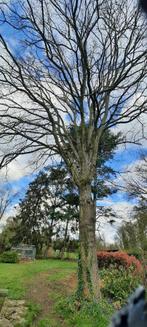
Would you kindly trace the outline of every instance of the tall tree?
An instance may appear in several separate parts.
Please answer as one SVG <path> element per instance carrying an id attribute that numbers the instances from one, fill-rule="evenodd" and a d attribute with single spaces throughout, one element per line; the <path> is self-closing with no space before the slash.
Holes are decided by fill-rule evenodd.
<path id="1" fill-rule="evenodd" d="M 21 154 L 37 152 L 39 156 L 46 158 L 52 153 L 60 154 L 73 178 L 75 185 L 79 188 L 80 200 L 80 221 L 79 228 L 80 232 L 81 272 L 80 285 L 81 295 L 91 298 L 98 299 L 100 294 L 96 252 L 95 226 L 96 222 L 95 202 L 92 196 L 92 184 L 96 171 L 96 165 L 98 149 L 103 132 L 107 129 L 118 124 L 130 122 L 144 112 L 146 107 L 146 50 L 144 46 L 147 26 L 136 4 L 129 0 L 118 1 L 106 0 L 73 0 L 69 1 L 59 0 L 25 0 L 17 2 L 13 0 L 9 2 L 5 0 L 2 3 L 0 20 L 4 25 L 1 35 L 0 76 L 1 88 L 0 135 L 3 143 L 12 144 L 4 153 L 1 163 L 1 167 Z M 17 43 L 10 46 L 8 37 L 4 30 L 4 26 L 12 31 Z M 67 127 L 73 126 L 77 140 L 70 135 Z"/>

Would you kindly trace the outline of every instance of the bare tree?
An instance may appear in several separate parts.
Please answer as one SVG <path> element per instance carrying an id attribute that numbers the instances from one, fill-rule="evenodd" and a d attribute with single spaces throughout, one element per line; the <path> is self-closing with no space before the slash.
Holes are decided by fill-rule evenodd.
<path id="1" fill-rule="evenodd" d="M 9 192 L 2 190 L 0 190 L 0 220 L 3 218 L 4 214 L 6 211 L 6 210 L 10 204 L 10 201 Z"/>
<path id="2" fill-rule="evenodd" d="M 1 221 L 4 216 L 6 212 L 11 206 L 13 202 L 18 195 L 18 193 L 13 192 L 13 191 L 8 184 L 7 186 L 2 184 L 0 188 L 0 219 Z"/>
<path id="3" fill-rule="evenodd" d="M 0 76 L 1 89 L 0 100 L 0 131 L 1 143 L 8 145 L 6 150 L 3 146 L 2 167 L 21 154 L 37 153 L 46 160 L 51 154 L 59 154 L 65 162 L 80 193 L 80 256 L 79 265 L 80 269 L 79 288 L 82 296 L 98 299 L 100 295 L 97 263 L 95 234 L 96 214 L 95 202 L 92 197 L 91 189 L 96 170 L 96 162 L 100 139 L 104 131 L 121 123 L 124 124 L 129 123 L 145 111 L 147 101 L 146 94 L 146 81 L 147 73 L 145 40 L 146 34 L 146 23 L 141 15 L 138 5 L 129 0 L 124 0 L 120 2 L 116 0 L 57 0 L 21 0 L 17 1 L 1 1 L 1 13 L 0 18 L 4 31 L 1 35 Z M 14 42 L 10 44 L 9 34 L 5 33 L 4 26 L 8 28 L 9 33 L 13 31 Z M 71 125 L 75 132 L 73 138 L 69 131 Z"/>
<path id="4" fill-rule="evenodd" d="M 129 195 L 129 196 L 137 198 L 141 201 L 147 201 L 147 155 L 146 157 L 144 153 L 141 157 L 141 159 L 133 173 L 133 176 L 130 175 L 130 178 L 127 178 L 126 183 L 126 189 Z"/>

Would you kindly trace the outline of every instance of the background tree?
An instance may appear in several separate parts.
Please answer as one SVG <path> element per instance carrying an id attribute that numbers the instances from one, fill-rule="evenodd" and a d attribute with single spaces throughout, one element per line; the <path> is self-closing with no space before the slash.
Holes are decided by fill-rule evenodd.
<path id="1" fill-rule="evenodd" d="M 79 217 L 79 197 L 77 188 L 75 188 L 74 184 L 71 177 L 66 168 L 65 164 L 61 161 L 62 162 L 54 167 L 50 167 L 49 170 L 50 174 L 49 175 L 49 179 L 50 187 L 52 190 L 52 186 L 57 187 L 59 191 L 56 195 L 57 196 L 59 201 L 62 205 L 61 204 L 58 208 L 59 212 L 58 216 L 57 227 L 56 238 L 60 244 L 59 249 L 60 247 L 60 255 L 61 259 L 64 255 L 64 252 L 68 250 L 68 245 L 70 244 L 71 234 L 72 236 L 77 233 Z"/>
<path id="2" fill-rule="evenodd" d="M 138 245 L 143 251 L 147 251 L 147 199 L 143 201 L 140 201 L 139 205 L 135 208 L 135 212 L 134 217 L 136 220 L 137 235 Z"/>
<path id="3" fill-rule="evenodd" d="M 9 191 L 5 190 L 6 189 L 1 189 L 0 192 L 0 221 L 4 215 L 4 214 L 6 211 L 6 210 L 10 204 L 11 202 L 10 198 L 10 194 Z"/>
<path id="4" fill-rule="evenodd" d="M 65 173 L 60 171 L 60 179 L 58 178 L 58 185 L 57 180 L 53 182 L 53 173 L 51 170 L 51 174 L 44 173 L 42 172 L 36 177 L 34 181 L 30 183 L 29 187 L 23 200 L 20 201 L 19 208 L 19 212 L 14 219 L 17 223 L 17 228 L 15 236 L 15 244 L 21 243 L 34 244 L 37 250 L 37 254 L 41 253 L 43 246 L 47 249 L 50 247 L 53 235 L 55 235 L 58 230 L 56 230 L 56 226 L 61 216 L 60 212 L 65 202 L 63 200 L 60 195 L 63 182 L 60 185 L 61 178 L 61 172 L 63 178 L 63 175 Z"/>
<path id="5" fill-rule="evenodd" d="M 130 122 L 144 112 L 146 107 L 146 51 L 144 47 L 146 32 L 146 23 L 143 19 L 137 5 L 130 0 L 124 0 L 120 2 L 110 0 L 98 2 L 97 0 L 73 0 L 69 2 L 61 0 L 48 0 L 18 1 L 12 0 L 9 5 L 6 0 L 2 2 L 1 15 L 1 22 L 12 31 L 18 42 L 16 47 L 10 48 L 5 32 L 1 34 L 0 76 L 1 90 L 0 134 L 2 142 L 9 144 L 2 157 L 1 166 L 5 165 L 21 154 L 36 153 L 46 160 L 51 153 L 57 153 L 62 157 L 79 191 L 80 197 L 80 246 L 81 260 L 79 261 L 81 274 L 79 285 L 81 296 L 98 299 L 100 293 L 97 264 L 95 230 L 96 221 L 95 202 L 92 196 L 92 185 L 96 170 L 97 155 L 101 137 L 105 130 L 120 123 L 124 124 Z M 73 126 L 77 140 L 69 135 L 67 126 Z"/>
<path id="6" fill-rule="evenodd" d="M 129 196 L 137 199 L 140 201 L 145 201 L 147 198 L 147 157 L 144 152 L 140 157 L 140 161 L 136 167 L 133 173 L 134 174 L 130 174 L 130 178 L 127 178 L 126 182 L 125 180 L 126 186 L 126 191 L 127 191 Z"/>
<path id="7" fill-rule="evenodd" d="M 147 244 L 147 187 L 147 159 L 145 153 L 142 153 L 140 160 L 133 171 L 131 171 L 125 180 L 125 189 L 127 192 L 129 197 L 136 199 L 136 204 L 130 216 L 130 221 L 126 221 L 119 229 L 117 234 L 117 238 L 120 246 L 125 249 L 135 249 L 139 248 L 143 250 L 147 250 L 146 246 Z"/>
<path id="8" fill-rule="evenodd" d="M 7 184 L 6 186 L 6 182 L 1 184 L 0 193 L 0 220 L 2 220 L 2 219 L 9 208 L 12 206 L 13 202 L 18 195 L 18 193 L 17 192 L 13 192 L 13 191 L 9 185 Z"/>
<path id="9" fill-rule="evenodd" d="M 137 239 L 136 230 L 136 226 L 132 221 L 130 222 L 126 222 L 118 229 L 116 239 L 119 246 L 120 247 L 125 250 L 134 249 L 138 248 L 137 247 Z"/>
<path id="10" fill-rule="evenodd" d="M 134 207 L 130 221 L 124 223 L 119 229 L 117 235 L 117 240 L 120 246 L 124 249 L 138 250 L 147 251 L 147 200 L 141 200 L 138 205 Z"/>
<path id="11" fill-rule="evenodd" d="M 8 218 L 7 223 L 3 228 L 0 234 L 0 253 L 4 252 L 5 251 L 10 250 L 15 244 L 15 239 L 17 227 L 16 225 L 17 223 L 18 222 L 14 221 L 13 217 L 9 217 L 9 220 Z"/>

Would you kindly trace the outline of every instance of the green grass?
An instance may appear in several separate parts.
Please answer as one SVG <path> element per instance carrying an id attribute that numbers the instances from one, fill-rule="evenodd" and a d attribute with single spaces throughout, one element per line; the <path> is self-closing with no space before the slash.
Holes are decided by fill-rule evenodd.
<path id="1" fill-rule="evenodd" d="M 110 306 L 106 302 L 102 302 L 98 305 L 96 304 L 84 303 L 80 309 L 78 308 L 73 296 L 68 297 L 65 291 L 63 281 L 66 281 L 66 287 L 68 290 L 68 281 L 71 275 L 76 271 L 77 263 L 73 262 L 49 259 L 51 260 L 38 260 L 31 263 L 11 264 L 4 264 L 0 263 L 0 288 L 7 288 L 9 292 L 9 297 L 13 299 L 21 299 L 25 298 L 25 294 L 30 284 L 28 283 L 35 281 L 36 276 L 40 273 L 49 272 L 49 274 L 45 274 L 45 278 L 47 279 L 49 287 L 48 294 L 50 302 L 51 299 L 51 305 L 45 315 L 46 316 L 39 316 L 42 309 L 37 303 L 28 303 L 28 312 L 26 318 L 26 323 L 25 327 L 98 327 L 107 327 L 112 311 Z"/>
<path id="2" fill-rule="evenodd" d="M 56 320 L 55 319 L 45 318 L 46 319 L 41 319 L 40 322 L 39 322 L 37 327 L 48 327 L 46 326 L 51 327 L 58 327 L 59 326 Z"/>
<path id="3" fill-rule="evenodd" d="M 60 277 L 66 275 L 66 276 L 75 271 L 76 267 L 76 263 L 72 262 L 57 260 L 38 260 L 30 263 L 10 264 L 6 264 L 0 263 L 0 288 L 7 288 L 9 292 L 9 297 L 15 299 L 19 299 L 24 297 L 25 295 L 26 286 L 27 282 L 37 274 L 41 272 L 49 271 L 53 271 L 52 274 L 50 278 L 54 280 L 54 279 L 59 278 L 60 280 Z M 58 269 L 57 270 L 59 269 L 59 273 L 54 274 L 54 270 Z"/>
<path id="4" fill-rule="evenodd" d="M 86 302 L 81 305 L 80 309 L 79 310 L 78 303 L 74 301 L 74 298 L 70 297 L 72 298 L 64 299 L 57 301 L 57 305 L 56 307 L 57 311 L 66 322 L 66 326 L 69 327 L 107 327 L 110 321 L 110 316 L 112 316 L 113 312 L 112 306 L 109 305 L 106 301 L 102 300 L 98 304 L 94 303 L 90 303 Z"/>
<path id="5" fill-rule="evenodd" d="M 32 302 L 28 303 L 28 309 L 27 313 L 25 317 L 26 323 L 23 324 L 23 326 L 17 326 L 20 327 L 31 327 L 33 323 L 34 319 L 36 319 L 40 313 L 41 311 L 41 310 L 40 306 L 34 303 L 30 303 Z"/>

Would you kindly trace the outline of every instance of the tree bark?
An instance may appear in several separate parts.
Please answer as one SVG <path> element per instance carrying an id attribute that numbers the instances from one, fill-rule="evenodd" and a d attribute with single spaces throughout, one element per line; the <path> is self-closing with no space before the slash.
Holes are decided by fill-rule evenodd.
<path id="1" fill-rule="evenodd" d="M 80 190 L 80 216 L 79 227 L 80 251 L 79 266 L 78 287 L 78 291 L 80 296 L 88 299 L 98 301 L 100 297 L 100 289 L 98 272 L 98 268 L 96 252 L 96 243 L 95 230 L 96 218 L 95 201 L 92 200 L 91 185 L 87 184 L 88 185 L 83 185 L 79 188 Z"/>
<path id="2" fill-rule="evenodd" d="M 63 242 L 63 246 L 61 250 L 60 257 L 62 260 L 63 258 L 65 253 L 67 242 L 67 238 L 68 228 L 69 222 L 67 217 L 66 223 L 64 237 Z"/>

